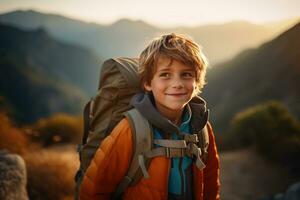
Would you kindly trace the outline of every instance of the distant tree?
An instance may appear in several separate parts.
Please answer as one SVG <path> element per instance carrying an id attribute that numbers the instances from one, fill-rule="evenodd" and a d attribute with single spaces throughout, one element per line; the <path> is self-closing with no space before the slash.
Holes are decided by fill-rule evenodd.
<path id="1" fill-rule="evenodd" d="M 47 146 L 59 143 L 79 143 L 80 139 L 82 135 L 82 121 L 80 117 L 77 117 L 65 114 L 57 114 L 48 118 L 44 118 L 39 120 L 33 125 L 31 135 L 32 139 L 36 141 L 41 142 L 43 146 Z"/>
<path id="2" fill-rule="evenodd" d="M 261 153 L 271 159 L 290 164 L 292 163 L 299 162 L 296 158 L 300 156 L 300 125 L 296 118 L 291 115 L 286 107 L 282 103 L 275 101 L 271 101 L 247 109 L 235 115 L 235 116 L 231 124 L 230 132 L 230 136 L 233 142 L 236 147 L 255 145 Z"/>

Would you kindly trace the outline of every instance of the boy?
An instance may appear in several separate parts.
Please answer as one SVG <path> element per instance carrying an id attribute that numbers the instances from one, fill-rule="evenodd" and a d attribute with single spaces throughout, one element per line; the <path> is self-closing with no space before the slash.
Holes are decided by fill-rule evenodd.
<path id="1" fill-rule="evenodd" d="M 132 105 L 140 110 L 146 117 L 148 113 L 155 113 L 148 118 L 153 128 L 153 136 L 155 140 L 166 139 L 178 140 L 182 138 L 184 134 L 192 134 L 192 128 L 193 126 L 191 118 L 196 114 L 191 108 L 190 103 L 192 99 L 196 99 L 198 103 L 205 106 L 205 102 L 196 96 L 203 88 L 207 64 L 206 60 L 199 47 L 195 42 L 186 37 L 173 34 L 164 35 L 159 38 L 154 40 L 141 54 L 139 60 L 139 73 L 142 87 L 146 94 L 138 94 L 133 98 Z M 199 167 L 198 158 L 186 155 L 179 158 L 170 158 L 163 156 L 153 157 L 147 171 L 149 178 L 141 178 L 138 183 L 127 188 L 124 192 L 122 198 L 125 199 L 161 200 L 172 199 L 219 200 L 219 161 L 212 129 L 209 123 L 207 124 L 209 139 L 209 144 L 207 152 L 206 167 L 203 169 Z M 132 158 L 133 148 L 133 140 L 128 120 L 126 118 L 119 122 L 119 123 L 108 137 L 102 142 L 85 174 L 80 190 L 80 199 L 110 199 L 117 186 L 126 174 L 128 168 Z M 170 130 L 178 130 L 171 133 Z M 159 143 L 154 146 L 159 147 Z"/>

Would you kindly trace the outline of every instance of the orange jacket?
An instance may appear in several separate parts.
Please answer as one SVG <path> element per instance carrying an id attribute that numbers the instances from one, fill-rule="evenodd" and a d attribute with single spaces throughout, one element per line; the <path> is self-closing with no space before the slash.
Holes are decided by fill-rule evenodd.
<path id="1" fill-rule="evenodd" d="M 85 174 L 80 188 L 80 192 L 79 196 L 81 200 L 89 200 L 110 199 L 111 194 L 113 193 L 117 185 L 126 174 L 128 168 L 131 160 L 133 151 L 132 146 L 132 137 L 128 119 L 123 119 L 115 128 L 109 136 L 102 142 Z M 171 163 L 171 159 L 164 157 L 154 157 L 151 162 L 148 171 L 150 178 L 147 179 L 143 178 L 135 185 L 127 188 L 124 192 L 123 199 L 128 200 L 136 200 L 140 199 L 147 200 L 168 200 L 168 180 Z M 195 200 L 220 200 L 219 193 L 220 188 L 219 175 L 219 160 L 212 128 L 209 123 L 209 140 L 208 157 L 205 170 L 199 171 L 195 165 L 193 165 L 193 187 Z"/>

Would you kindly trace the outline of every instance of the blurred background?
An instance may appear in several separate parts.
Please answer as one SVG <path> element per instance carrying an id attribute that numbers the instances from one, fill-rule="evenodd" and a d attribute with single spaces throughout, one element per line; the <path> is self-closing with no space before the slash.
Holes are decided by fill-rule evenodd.
<path id="1" fill-rule="evenodd" d="M 0 0 L 0 149 L 21 156 L 25 161 L 27 177 L 25 177 L 27 195 L 32 199 L 73 199 L 74 183 L 73 179 L 79 163 L 75 145 L 81 142 L 83 106 L 97 91 L 101 63 L 106 59 L 112 57 L 138 57 L 140 52 L 151 39 L 164 33 L 174 32 L 189 35 L 201 45 L 210 63 L 207 78 L 207 84 L 201 95 L 207 101 L 210 112 L 210 120 L 214 129 L 221 159 L 221 198 L 225 200 L 263 200 L 285 198 L 289 187 L 300 180 L 300 43 L 300 0 L 271 0 L 253 1 L 239 0 L 218 1 L 186 0 L 145 1 L 129 0 L 119 1 L 87 0 Z"/>

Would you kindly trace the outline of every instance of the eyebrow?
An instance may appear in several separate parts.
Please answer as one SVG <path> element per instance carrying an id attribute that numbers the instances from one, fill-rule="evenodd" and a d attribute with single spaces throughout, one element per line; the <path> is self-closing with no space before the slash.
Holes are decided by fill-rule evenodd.
<path id="1" fill-rule="evenodd" d="M 167 67 L 163 68 L 157 71 L 160 71 L 158 72 L 165 71 L 170 71 L 170 67 Z M 186 68 L 180 71 L 193 71 L 194 73 L 195 70 L 191 68 Z"/>
<path id="2" fill-rule="evenodd" d="M 169 71 L 170 69 L 170 67 L 166 67 L 164 68 L 163 68 L 157 71 Z"/>

